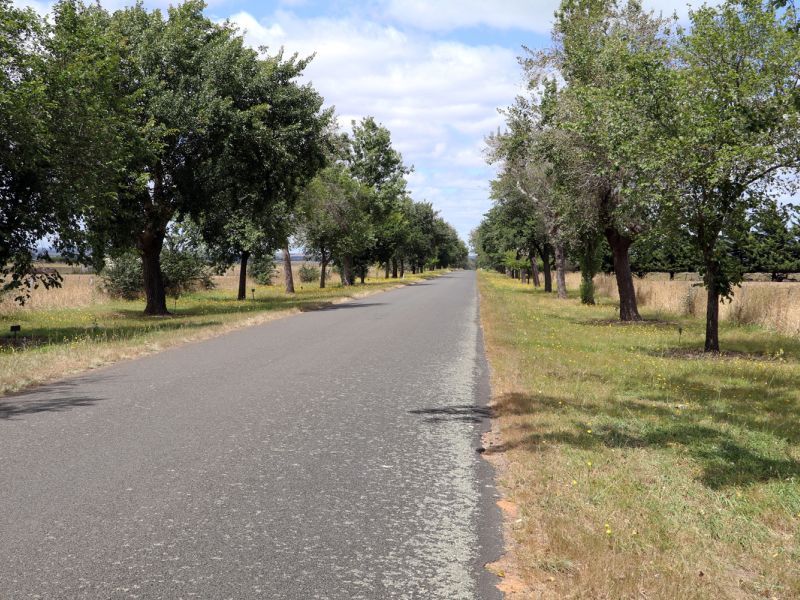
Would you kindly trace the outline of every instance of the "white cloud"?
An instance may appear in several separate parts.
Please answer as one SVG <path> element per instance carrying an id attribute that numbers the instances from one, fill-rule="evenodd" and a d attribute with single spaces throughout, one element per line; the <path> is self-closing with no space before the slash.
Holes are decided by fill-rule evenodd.
<path id="1" fill-rule="evenodd" d="M 385 15 L 394 21 L 427 31 L 449 31 L 463 28 L 483 26 L 503 30 L 517 29 L 543 34 L 550 33 L 554 14 L 560 3 L 560 0 L 497 0 L 493 2 L 482 0 L 437 0 L 433 2 L 429 0 L 385 0 L 384 7 Z M 676 12 L 684 20 L 688 12 L 689 3 L 694 7 L 701 5 L 702 1 L 672 0 L 644 0 L 644 6 L 648 9 L 668 15 Z M 710 4 L 719 3 L 711 0 Z"/>
<path id="2" fill-rule="evenodd" d="M 317 53 L 306 75 L 331 106 L 335 104 L 341 125 L 348 128 L 351 121 L 371 114 L 390 129 L 394 144 L 403 154 L 406 162 L 417 167 L 408 184 L 416 200 L 430 200 L 465 238 L 488 207 L 487 183 L 494 172 L 484 164 L 481 153 L 483 136 L 503 122 L 495 107 L 508 104 L 521 89 L 515 50 L 492 45 L 474 45 L 438 40 L 421 33 L 414 33 L 356 18 L 327 18 L 301 19 L 289 12 L 279 11 L 268 18 L 259 20 L 244 12 L 232 16 L 231 20 L 245 31 L 246 40 L 253 46 L 268 46 L 274 51 L 284 45 L 286 52 Z"/>
<path id="3" fill-rule="evenodd" d="M 543 33 L 549 32 L 553 14 L 558 5 L 558 0 L 505 0 L 501 2 L 487 2 L 483 0 L 438 0 L 434 3 L 427 0 L 388 0 L 386 7 L 387 16 L 421 29 L 440 31 L 482 25 L 502 29 L 521 29 Z"/>

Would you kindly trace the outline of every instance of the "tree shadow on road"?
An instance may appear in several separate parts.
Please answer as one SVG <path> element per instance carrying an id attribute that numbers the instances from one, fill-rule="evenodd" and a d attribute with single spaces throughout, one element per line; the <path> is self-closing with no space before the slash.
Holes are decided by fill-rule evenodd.
<path id="1" fill-rule="evenodd" d="M 30 391 L 13 394 L 0 398 L 0 420 L 12 420 L 27 415 L 45 412 L 60 412 L 80 407 L 92 406 L 102 399 L 74 393 L 75 388 L 80 384 L 76 382 L 62 382 L 62 383 L 45 386 Z"/>
<path id="2" fill-rule="evenodd" d="M 465 422 L 478 424 L 489 420 L 492 416 L 492 412 L 491 408 L 472 405 L 456 405 L 450 406 L 419 409 L 409 411 L 410 414 L 421 415 L 426 416 L 423 422 L 430 423 L 453 422 Z"/>

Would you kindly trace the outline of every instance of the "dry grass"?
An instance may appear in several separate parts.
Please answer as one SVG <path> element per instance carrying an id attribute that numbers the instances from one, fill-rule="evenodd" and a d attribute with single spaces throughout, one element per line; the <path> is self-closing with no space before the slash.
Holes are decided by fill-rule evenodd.
<path id="1" fill-rule="evenodd" d="M 238 272 L 230 272 L 216 279 L 217 287 L 213 290 L 188 294 L 174 304 L 170 298 L 169 305 L 174 314 L 168 317 L 146 317 L 142 315 L 144 301 L 124 301 L 111 299 L 96 289 L 97 276 L 67 273 L 62 289 L 37 290 L 23 308 L 6 300 L 0 308 L 0 395 L 121 360 L 155 352 L 187 342 L 203 339 L 298 312 L 367 295 L 407 283 L 436 276 L 443 271 L 407 276 L 404 281 L 369 278 L 365 284 L 346 288 L 339 286 L 337 279 L 324 290 L 319 289 L 318 284 L 301 284 L 296 271 L 300 265 L 295 265 L 296 295 L 284 294 L 282 279 L 276 278 L 273 286 L 260 286 L 249 281 L 247 302 L 237 302 L 234 295 L 238 285 Z M 8 331 L 11 324 L 21 324 L 26 344 L 12 345 Z M 254 300 L 249 291 L 256 289 Z"/>
<path id="2" fill-rule="evenodd" d="M 22 309 L 13 299 L 13 293 L 0 297 L 0 317 L 12 318 L 16 314 L 40 310 L 79 308 L 105 304 L 113 301 L 102 290 L 102 277 L 96 274 L 74 273 L 74 268 L 62 265 L 53 265 L 62 272 L 63 280 L 61 287 L 48 290 L 40 287 L 33 292 Z M 238 267 L 233 267 L 224 274 L 213 278 L 217 290 L 224 291 L 237 290 L 239 281 Z M 300 281 L 299 270 L 304 264 L 315 264 L 315 263 L 293 262 L 292 269 L 295 285 L 298 290 L 306 288 L 315 289 L 319 287 L 317 283 L 305 284 Z M 279 265 L 271 284 L 277 288 L 283 288 L 283 266 Z M 327 283 L 331 287 L 339 286 L 341 282 L 339 275 L 330 270 Z M 383 275 L 374 267 L 370 272 L 370 279 L 380 279 Z M 253 288 L 263 288 L 249 280 L 248 289 L 249 297 Z"/>
<path id="3" fill-rule="evenodd" d="M 758 325 L 786 335 L 800 335 L 800 283 L 754 282 L 747 281 L 735 290 L 733 301 L 720 304 L 720 320 L 742 325 Z M 677 280 L 672 281 L 649 277 L 634 279 L 639 307 L 680 316 L 700 317 L 704 315 L 707 305 L 705 290 L 697 281 Z M 613 275 L 600 275 L 594 278 L 598 295 L 618 300 L 616 282 Z M 568 277 L 568 287 L 575 289 L 579 284 L 579 274 L 571 273 Z"/>
<path id="4" fill-rule="evenodd" d="M 581 306 L 574 295 L 564 302 L 496 274 L 480 273 L 481 315 L 492 373 L 496 439 L 484 454 L 502 464 L 501 483 L 519 515 L 507 520 L 512 550 L 507 575 L 520 577 L 526 588 L 508 598 L 739 600 L 800 599 L 800 341 L 761 329 L 722 323 L 721 344 L 739 354 L 723 359 L 683 358 L 680 352 L 702 347 L 703 320 L 684 316 L 682 338 L 673 326 L 655 322 L 620 328 L 608 322 L 614 315 L 613 305 Z M 659 316 L 645 307 L 646 318 Z"/>

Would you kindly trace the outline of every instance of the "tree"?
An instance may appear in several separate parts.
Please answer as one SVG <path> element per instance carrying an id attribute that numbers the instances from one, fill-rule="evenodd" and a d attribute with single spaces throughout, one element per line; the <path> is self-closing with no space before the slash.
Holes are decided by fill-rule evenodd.
<path id="1" fill-rule="evenodd" d="M 55 231 L 56 225 L 52 203 L 45 190 L 47 157 L 44 152 L 49 142 L 47 104 L 43 76 L 43 51 L 41 46 L 42 26 L 34 11 L 14 8 L 9 0 L 0 0 L 0 203 L 0 292 L 15 290 L 19 293 L 18 300 L 24 302 L 27 290 L 38 281 L 49 287 L 59 282 L 57 278 L 37 277 L 32 264 L 32 256 L 37 240 Z"/>
<path id="2" fill-rule="evenodd" d="M 325 168 L 308 184 L 299 200 L 300 225 L 298 237 L 308 252 L 319 259 L 322 267 L 320 285 L 325 287 L 324 273 L 329 261 L 333 261 L 339 266 L 343 285 L 348 286 L 354 283 L 354 257 L 369 250 L 374 242 L 373 228 L 369 213 L 369 204 L 374 201 L 372 189 L 356 180 L 345 165 L 340 163 Z"/>
<path id="3" fill-rule="evenodd" d="M 541 105 L 545 153 L 554 167 L 557 183 L 563 190 L 562 196 L 570 201 L 585 204 L 584 208 L 572 212 L 580 216 L 577 226 L 595 221 L 594 229 L 601 231 L 612 250 L 620 302 L 620 320 L 639 320 L 629 255 L 631 245 L 653 222 L 653 209 L 659 197 L 648 184 L 655 149 L 654 132 L 658 130 L 663 83 L 670 64 L 668 21 L 644 12 L 638 2 L 630 1 L 620 7 L 614 0 L 563 0 L 556 14 L 553 49 L 543 53 L 531 53 L 523 62 L 533 86 L 545 83 L 545 93 Z M 553 67 L 566 83 L 558 90 L 545 79 Z M 595 257 L 584 256 L 582 264 L 594 264 Z M 595 251 L 596 245 L 590 242 L 582 252 Z M 593 239 L 593 234 L 583 236 L 579 231 L 577 238 Z M 569 224 L 568 211 L 564 211 L 564 225 Z"/>
<path id="4" fill-rule="evenodd" d="M 783 281 L 789 274 L 800 272 L 800 212 L 795 205 L 783 205 L 773 199 L 754 210 L 748 220 L 750 227 L 745 238 L 743 251 L 745 268 L 750 272 L 769 273 L 773 281 Z"/>
<path id="5" fill-rule="evenodd" d="M 676 50 L 675 86 L 677 99 L 670 137 L 662 142 L 670 158 L 668 170 L 676 193 L 665 207 L 665 214 L 677 228 L 684 228 L 701 259 L 701 273 L 707 292 L 706 334 L 704 347 L 707 352 L 719 352 L 718 324 L 720 299 L 729 299 L 743 275 L 743 264 L 727 253 L 720 241 L 725 235 L 735 237 L 745 229 L 747 211 L 758 206 L 766 193 L 787 180 L 780 175 L 800 168 L 800 90 L 796 84 L 800 77 L 800 39 L 796 34 L 797 14 L 792 4 L 782 9 L 760 0 L 729 0 L 718 7 L 704 7 L 690 13 L 692 28 L 681 35 Z"/>
<path id="6" fill-rule="evenodd" d="M 87 7 L 75 2 L 61 1 L 53 7 L 54 25 L 40 21 L 33 11 L 13 8 L 7 0 L 0 1 L 0 203 L 0 291 L 15 290 L 19 301 L 24 301 L 30 287 L 58 285 L 60 278 L 56 272 L 37 270 L 32 263 L 36 244 L 45 237 L 65 258 L 85 261 L 91 260 L 85 233 L 87 209 L 115 194 L 118 174 L 125 160 L 124 140 L 127 130 L 114 113 L 126 111 L 128 107 L 117 93 L 119 68 L 113 52 L 119 42 L 108 30 L 108 14 L 97 6 Z"/>
<path id="7" fill-rule="evenodd" d="M 487 137 L 487 161 L 501 164 L 501 171 L 496 188 L 505 190 L 506 196 L 512 188 L 523 197 L 534 217 L 531 225 L 537 229 L 530 232 L 538 241 L 537 249 L 543 261 L 545 285 L 545 291 L 552 292 L 550 257 L 555 254 L 557 290 L 560 299 L 566 298 L 563 224 L 562 211 L 563 198 L 557 185 L 554 165 L 548 160 L 544 138 L 543 121 L 540 116 L 540 106 L 519 96 L 513 105 L 505 111 L 508 131 L 504 133 Z"/>
<path id="8" fill-rule="evenodd" d="M 128 111 L 118 110 L 109 102 L 109 112 L 126 124 L 128 133 L 124 141 L 128 161 L 119 176 L 118 193 L 97 205 L 87 219 L 98 257 L 108 250 L 117 253 L 134 247 L 142 259 L 147 303 L 144 314 L 168 314 L 160 256 L 169 223 L 180 215 L 196 216 L 212 205 L 213 190 L 209 183 L 213 170 L 207 169 L 208 163 L 221 153 L 230 132 L 236 111 L 230 99 L 243 92 L 238 77 L 243 70 L 256 64 L 254 52 L 246 49 L 229 26 L 216 24 L 202 15 L 204 3 L 190 0 L 183 4 L 170 8 L 166 20 L 158 9 L 148 13 L 141 4 L 115 12 L 108 27 L 120 39 L 114 50 L 119 74 L 118 96 L 128 101 Z"/>
<path id="9" fill-rule="evenodd" d="M 404 166 L 401 154 L 392 147 L 391 135 L 388 129 L 377 123 L 373 117 L 367 117 L 358 122 L 352 121 L 352 135 L 349 139 L 349 151 L 346 156 L 346 162 L 354 178 L 374 190 L 374 201 L 370 204 L 369 211 L 373 222 L 375 242 L 369 255 L 355 257 L 363 267 L 373 261 L 385 265 L 388 278 L 390 261 L 395 257 L 405 231 L 404 215 L 402 211 L 402 202 L 406 195 L 406 177 L 414 168 Z"/>
<path id="10" fill-rule="evenodd" d="M 224 145 L 222 153 L 209 160 L 206 167 L 213 175 L 214 205 L 228 210 L 205 210 L 197 216 L 206 240 L 217 252 L 220 261 L 228 265 L 238 262 L 240 267 L 238 300 L 246 299 L 247 264 L 252 256 L 270 254 L 285 245 L 294 225 L 292 217 L 299 191 L 326 162 L 330 144 L 328 131 L 333 115 L 332 111 L 322 109 L 323 98 L 309 85 L 298 85 L 296 80 L 300 77 L 311 59 L 298 59 L 296 55 L 286 59 L 281 51 L 275 56 L 264 58 L 242 70 L 244 95 L 231 98 L 236 108 L 229 142 Z"/>

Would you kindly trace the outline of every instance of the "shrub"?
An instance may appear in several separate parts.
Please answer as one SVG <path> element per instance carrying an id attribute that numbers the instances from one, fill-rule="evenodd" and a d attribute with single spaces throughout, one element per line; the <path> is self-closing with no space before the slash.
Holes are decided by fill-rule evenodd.
<path id="1" fill-rule="evenodd" d="M 131 251 L 106 261 L 102 276 L 102 288 L 110 297 L 131 300 L 143 296 L 143 279 L 141 258 Z"/>
<path id="2" fill-rule="evenodd" d="M 161 268 L 166 294 L 176 299 L 186 292 L 195 289 L 213 289 L 212 271 L 200 255 L 190 250 L 181 250 L 165 248 L 161 255 Z M 110 297 L 132 300 L 143 296 L 144 288 L 141 258 L 135 252 L 128 252 L 106 262 L 102 278 L 102 287 Z"/>
<path id="3" fill-rule="evenodd" d="M 313 265 L 303 264 L 299 269 L 299 277 L 301 282 L 306 283 L 312 283 L 319 280 L 321 272 L 319 268 Z"/>
<path id="4" fill-rule="evenodd" d="M 161 255 L 161 269 L 164 280 L 164 284 L 167 295 L 176 299 L 186 292 L 196 289 L 210 289 L 214 287 L 211 269 L 197 253 L 187 250 L 166 249 Z"/>
<path id="5" fill-rule="evenodd" d="M 276 271 L 275 258 L 269 254 L 264 254 L 262 255 L 256 255 L 252 261 L 251 270 L 250 269 L 251 275 L 256 282 L 261 285 L 271 285 Z"/>

